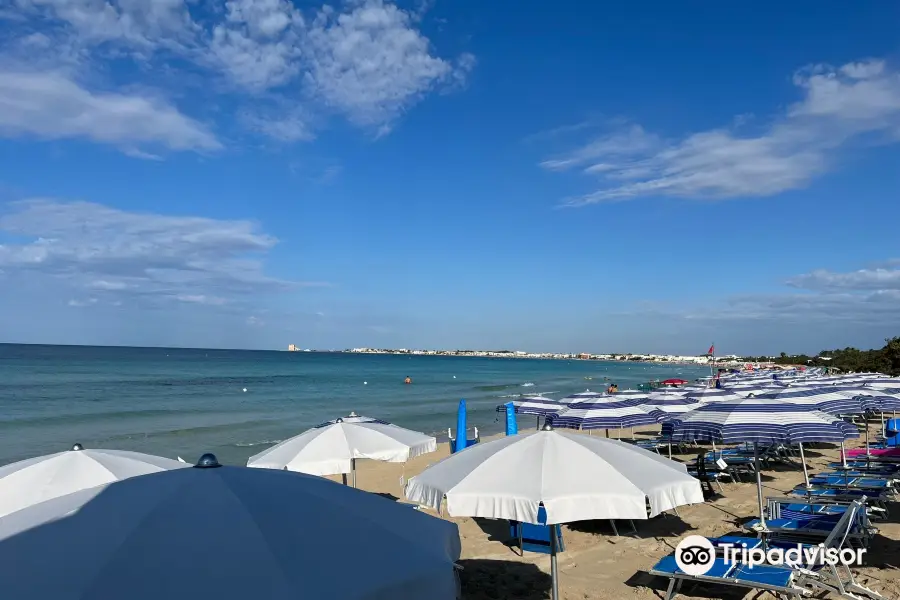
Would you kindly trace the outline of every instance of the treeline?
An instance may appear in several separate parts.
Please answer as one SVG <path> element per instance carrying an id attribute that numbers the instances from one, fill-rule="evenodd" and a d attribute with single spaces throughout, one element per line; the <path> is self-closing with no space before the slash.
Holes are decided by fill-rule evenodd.
<path id="1" fill-rule="evenodd" d="M 821 351 L 817 356 L 799 355 L 789 355 L 783 352 L 777 357 L 747 357 L 746 362 L 771 362 L 784 365 L 805 365 L 834 368 L 844 372 L 879 372 L 895 376 L 900 376 L 900 337 L 894 337 L 886 340 L 886 344 L 882 349 L 862 350 L 850 347 L 842 349 Z"/>

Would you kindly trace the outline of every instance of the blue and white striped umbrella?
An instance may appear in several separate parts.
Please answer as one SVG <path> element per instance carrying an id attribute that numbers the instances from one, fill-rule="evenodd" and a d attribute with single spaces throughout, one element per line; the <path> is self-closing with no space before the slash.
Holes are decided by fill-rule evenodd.
<path id="1" fill-rule="evenodd" d="M 897 388 L 886 388 L 870 389 L 866 388 L 868 391 L 861 399 L 865 409 L 880 413 L 900 411 L 900 381 Z"/>
<path id="2" fill-rule="evenodd" d="M 618 403 L 590 404 L 572 404 L 557 413 L 547 416 L 547 421 L 557 428 L 567 428 L 588 430 L 597 429 L 620 429 L 659 423 L 659 415 L 651 412 L 644 407 L 637 405 L 632 401 Z"/>
<path id="3" fill-rule="evenodd" d="M 568 404 L 581 403 L 583 402 L 596 403 L 604 402 L 613 397 L 612 395 L 598 392 L 591 392 L 589 389 L 584 392 L 577 393 L 561 398 L 560 402 Z"/>
<path id="4" fill-rule="evenodd" d="M 690 441 L 706 441 L 727 444 L 746 442 L 765 444 L 791 444 L 813 442 L 840 442 L 859 436 L 856 427 L 831 414 L 791 403 L 768 399 L 747 398 L 739 401 L 706 403 L 672 421 L 671 434 L 673 440 Z"/>
<path id="5" fill-rule="evenodd" d="M 782 391 L 755 395 L 755 399 L 766 400 L 775 400 L 793 404 L 834 414 L 863 414 L 866 410 L 860 397 L 868 390 L 857 388 L 831 386 L 803 388 L 787 388 Z"/>
<path id="6" fill-rule="evenodd" d="M 640 406 L 656 417 L 659 422 L 664 423 L 679 418 L 679 416 L 696 408 L 700 404 L 649 404 Z M 667 427 L 664 425 L 664 429 Z"/>
<path id="7" fill-rule="evenodd" d="M 731 391 L 742 396 L 747 396 L 751 394 L 768 393 L 766 392 L 779 391 L 785 389 L 785 386 L 777 385 L 770 380 L 768 381 L 760 381 L 748 383 L 736 384 L 728 383 L 726 387 Z"/>
<path id="8" fill-rule="evenodd" d="M 516 414 L 544 416 L 557 412 L 565 408 L 566 404 L 562 402 L 541 396 L 525 396 L 497 406 L 496 412 L 505 412 L 507 404 L 512 404 Z"/>
<path id="9" fill-rule="evenodd" d="M 889 378 L 885 377 L 884 378 L 872 379 L 866 381 L 865 384 L 867 387 L 878 388 L 883 388 L 900 389 L 900 377 Z"/>
<path id="10" fill-rule="evenodd" d="M 726 387 L 727 388 L 709 388 L 687 394 L 686 399 L 694 399 L 700 402 L 709 402 L 734 401 L 742 399 L 744 396 Z"/>
<path id="11" fill-rule="evenodd" d="M 699 404 L 700 400 L 692 397 L 681 394 L 669 394 L 655 393 L 641 397 L 635 398 L 639 405 L 644 406 L 652 405 L 657 406 L 666 406 L 673 405 L 677 406 L 684 405 L 690 406 Z"/>

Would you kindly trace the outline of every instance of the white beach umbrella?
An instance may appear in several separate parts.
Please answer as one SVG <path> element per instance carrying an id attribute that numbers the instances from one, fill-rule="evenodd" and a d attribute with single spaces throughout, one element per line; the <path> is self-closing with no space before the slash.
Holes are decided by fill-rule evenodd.
<path id="1" fill-rule="evenodd" d="M 76 443 L 71 450 L 28 459 L 0 467 L 0 517 L 7 515 L 44 501 L 96 486 L 136 476 L 167 470 L 184 468 L 190 466 L 174 460 L 152 455 L 120 450 L 86 449 Z"/>
<path id="2" fill-rule="evenodd" d="M 356 459 L 369 459 L 390 462 L 405 462 L 412 458 L 436 450 L 436 439 L 432 436 L 402 428 L 382 421 L 352 415 L 346 419 L 337 419 L 306 431 L 251 457 L 247 463 L 247 467 L 290 470 L 314 475 L 352 474 L 352 483 L 355 488 Z"/>
<path id="3" fill-rule="evenodd" d="M 248 600 L 283 600 L 303 598 L 339 598 L 343 600 L 453 600 L 458 592 L 454 564 L 461 552 L 457 526 L 389 500 L 317 477 L 288 472 L 238 467 L 219 467 L 213 455 L 205 455 L 196 468 L 168 471 L 130 479 L 57 498 L 0 519 L 0 589 L 4 598 L 19 600 Z"/>
<path id="4" fill-rule="evenodd" d="M 408 482 L 405 492 L 409 500 L 438 509 L 445 498 L 448 515 L 515 520 L 527 523 L 538 523 L 538 512 L 541 505 L 546 510 L 546 525 L 598 519 L 645 519 L 682 505 L 705 502 L 699 481 L 687 474 L 685 466 L 625 442 L 556 431 L 546 425 L 543 430 L 482 443 L 452 455 L 431 466 Z M 551 566 L 553 582 L 553 598 L 557 598 L 555 535 L 551 535 Z"/>

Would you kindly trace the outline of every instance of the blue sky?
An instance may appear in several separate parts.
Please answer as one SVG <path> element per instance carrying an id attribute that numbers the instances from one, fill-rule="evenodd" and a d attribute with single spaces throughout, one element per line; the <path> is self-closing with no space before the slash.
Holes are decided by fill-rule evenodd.
<path id="1" fill-rule="evenodd" d="M 900 203 L 900 4 L 867 2 L 827 6 L 817 3 L 583 3 L 387 2 L 364 0 L 326 5 L 282 0 L 0 0 L 0 341 L 263 348 L 409 347 L 703 353 L 713 340 L 720 354 L 818 350 L 845 345 L 880 346 L 885 336 L 900 334 Z"/>

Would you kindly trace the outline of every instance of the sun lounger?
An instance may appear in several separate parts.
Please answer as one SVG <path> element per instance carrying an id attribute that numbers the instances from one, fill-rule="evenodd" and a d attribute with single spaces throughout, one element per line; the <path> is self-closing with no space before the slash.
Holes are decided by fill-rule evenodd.
<path id="1" fill-rule="evenodd" d="M 710 570 L 704 576 L 693 576 L 685 574 L 678 568 L 673 554 L 661 559 L 650 571 L 651 574 L 669 578 L 670 582 L 666 594 L 666 600 L 671 600 L 678 593 L 683 582 L 690 581 L 741 587 L 769 591 L 774 594 L 797 598 L 811 595 L 818 590 L 827 590 L 850 600 L 858 600 L 863 597 L 879 600 L 884 600 L 880 594 L 857 583 L 850 568 L 820 564 L 806 564 L 791 566 L 757 565 L 753 567 L 732 563 L 726 565 L 724 557 L 718 557 Z M 839 520 L 835 522 L 832 531 L 821 545 L 827 548 L 842 548 L 847 540 L 847 533 L 865 503 L 857 501 L 853 503 Z M 755 546 L 764 543 L 761 539 L 738 536 L 728 536 L 711 540 L 717 547 L 725 544 Z M 766 545 L 787 547 L 796 545 L 780 541 L 766 540 Z"/>
<path id="2" fill-rule="evenodd" d="M 840 475 L 835 476 L 817 477 L 810 478 L 810 484 L 815 486 L 838 487 L 851 488 L 865 490 L 889 490 L 893 489 L 893 480 L 874 477 L 856 477 Z"/>
<path id="3" fill-rule="evenodd" d="M 800 598 L 812 595 L 812 590 L 802 585 L 804 577 L 801 573 L 791 568 L 762 565 L 757 565 L 752 568 L 736 563 L 726 563 L 723 558 L 717 558 L 711 568 L 706 574 L 699 576 L 688 575 L 678 568 L 673 554 L 665 557 L 650 569 L 649 574 L 668 578 L 670 581 L 665 596 L 665 600 L 672 600 L 679 592 L 684 581 L 740 587 L 770 592 L 794 598 Z"/>
<path id="4" fill-rule="evenodd" d="M 801 519 L 819 515 L 835 515 L 839 517 L 850 507 L 851 502 L 841 502 L 831 501 L 818 503 L 797 498 L 770 497 L 766 499 L 767 504 L 766 513 L 767 517 L 773 519 Z M 887 518 L 887 510 L 876 506 L 866 505 L 866 512 L 869 520 L 881 520 Z"/>
<path id="5" fill-rule="evenodd" d="M 832 542 L 838 534 L 842 535 L 842 540 L 854 546 L 863 547 L 867 546 L 870 540 L 879 531 L 869 523 L 865 496 L 849 505 L 842 513 L 826 513 L 805 515 L 801 518 L 783 518 L 774 517 L 766 519 L 764 530 L 760 519 L 755 519 L 745 524 L 745 528 L 759 533 L 760 537 L 773 540 L 783 540 L 803 543 L 807 542 L 816 543 L 823 540 Z"/>

